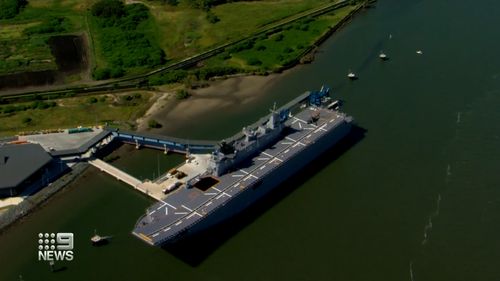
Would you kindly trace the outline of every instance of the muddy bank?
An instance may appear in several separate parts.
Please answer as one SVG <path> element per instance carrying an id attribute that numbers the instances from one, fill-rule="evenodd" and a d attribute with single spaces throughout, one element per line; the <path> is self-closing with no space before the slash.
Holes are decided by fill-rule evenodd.
<path id="1" fill-rule="evenodd" d="M 263 93 L 279 79 L 286 75 L 292 70 L 279 74 L 274 74 L 266 76 L 247 76 L 230 78 L 211 82 L 209 87 L 192 90 L 190 98 L 180 101 L 176 100 L 171 94 L 170 98 L 158 99 L 159 103 L 156 103 L 140 121 L 138 125 L 138 130 L 170 135 L 174 134 L 178 135 L 181 130 L 190 124 L 196 122 L 209 116 L 214 112 L 233 110 L 249 104 L 261 98 Z M 156 129 L 149 129 L 146 122 L 150 119 L 154 119 L 162 124 L 162 128 Z"/>
<path id="2" fill-rule="evenodd" d="M 49 39 L 48 44 L 55 59 L 57 70 L 51 70 L 27 72 L 17 73 L 0 76 L 0 90 L 4 90 L 32 86 L 39 86 L 63 83 L 67 76 L 77 74 L 85 71 L 88 67 L 88 62 L 87 45 L 84 36 L 68 35 L 63 36 L 54 36 Z"/>

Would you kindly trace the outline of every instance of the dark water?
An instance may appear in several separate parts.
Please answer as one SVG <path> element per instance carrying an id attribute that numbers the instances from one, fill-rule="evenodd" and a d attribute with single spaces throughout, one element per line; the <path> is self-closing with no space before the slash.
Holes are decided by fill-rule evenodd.
<path id="1" fill-rule="evenodd" d="M 257 101 L 244 108 L 235 108 L 205 116 L 189 126 L 192 137 L 225 137 L 265 113 L 272 102 L 282 103 L 304 91 L 326 83 L 345 101 L 344 109 L 355 117 L 359 126 L 366 130 L 364 138 L 344 150 L 324 155 L 321 165 L 313 164 L 305 175 L 285 186 L 293 189 L 245 215 L 242 226 L 231 225 L 232 231 L 193 261 L 178 251 L 151 248 L 129 235 L 134 223 L 150 203 L 149 199 L 107 176 L 92 169 L 78 184 L 56 197 L 50 204 L 17 226 L 0 236 L 0 280 L 17 280 L 19 273 L 27 280 L 366 280 L 500 280 L 500 196 L 498 171 L 500 155 L 500 38 L 496 27 L 500 25 L 500 1 L 380 0 L 376 8 L 362 13 L 324 45 L 315 62 L 288 74 Z M 57 265 L 63 270 L 51 274 L 47 264 L 36 261 L 36 233 L 44 231 L 73 231 L 76 237 L 75 261 Z M 145 176 L 157 170 L 159 155 L 128 152 L 114 163 L 139 171 Z M 87 241 L 95 228 L 115 236 L 110 244 L 101 248 L 92 248 Z M 350 68 L 361 78 L 351 83 L 345 77 Z M 382 49 L 391 57 L 389 61 L 381 62 L 377 56 Z M 198 256 L 192 250 L 187 247 L 185 252 Z M 421 48 L 423 55 L 415 54 Z"/>

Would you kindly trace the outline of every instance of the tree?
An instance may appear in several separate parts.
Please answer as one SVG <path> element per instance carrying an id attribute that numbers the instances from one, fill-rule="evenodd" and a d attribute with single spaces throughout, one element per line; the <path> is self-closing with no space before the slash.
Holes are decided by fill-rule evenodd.
<path id="1" fill-rule="evenodd" d="M 27 1 L 25 0 L 0 0 L 0 19 L 7 19 L 15 17 L 20 11 L 21 9 L 27 5 Z"/>
<path id="2" fill-rule="evenodd" d="M 105 18 L 109 18 L 113 17 L 117 18 L 123 16 L 125 13 L 125 7 L 123 2 L 118 0 L 101 0 L 97 2 L 91 7 L 91 12 L 93 16 Z"/>

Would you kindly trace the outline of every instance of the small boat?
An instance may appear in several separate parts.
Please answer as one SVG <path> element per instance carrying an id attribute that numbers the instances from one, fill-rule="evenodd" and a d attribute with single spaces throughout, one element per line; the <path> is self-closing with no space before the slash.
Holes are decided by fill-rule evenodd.
<path id="1" fill-rule="evenodd" d="M 384 61 L 387 60 L 388 60 L 388 56 L 383 52 L 382 51 L 379 55 L 379 58 Z"/>
<path id="2" fill-rule="evenodd" d="M 421 55 L 424 53 L 420 50 L 418 50 L 417 49 L 416 54 Z"/>
<path id="3" fill-rule="evenodd" d="M 352 80 L 356 80 L 357 78 L 356 74 L 351 71 L 350 71 L 347 76 L 348 78 Z"/>
<path id="4" fill-rule="evenodd" d="M 97 246 L 104 245 L 108 243 L 108 239 L 112 237 L 110 236 L 101 236 L 96 233 L 96 231 L 94 231 L 94 236 L 92 236 L 90 240 L 91 240 L 92 244 L 92 245 Z"/>

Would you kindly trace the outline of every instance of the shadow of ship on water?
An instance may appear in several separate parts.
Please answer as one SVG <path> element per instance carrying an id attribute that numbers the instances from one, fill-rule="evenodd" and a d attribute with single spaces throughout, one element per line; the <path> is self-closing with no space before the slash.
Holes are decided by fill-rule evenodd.
<path id="1" fill-rule="evenodd" d="M 262 198 L 240 213 L 225 221 L 204 231 L 184 237 L 174 243 L 162 246 L 163 249 L 191 266 L 195 267 L 199 265 L 210 255 L 233 236 L 257 219 L 265 212 L 271 208 L 278 202 L 283 199 L 321 170 L 341 156 L 345 152 L 354 146 L 364 138 L 367 131 L 359 126 L 354 125 L 348 135 L 333 147 L 314 160 L 314 164 L 307 165 L 300 173 L 289 178 Z"/>

